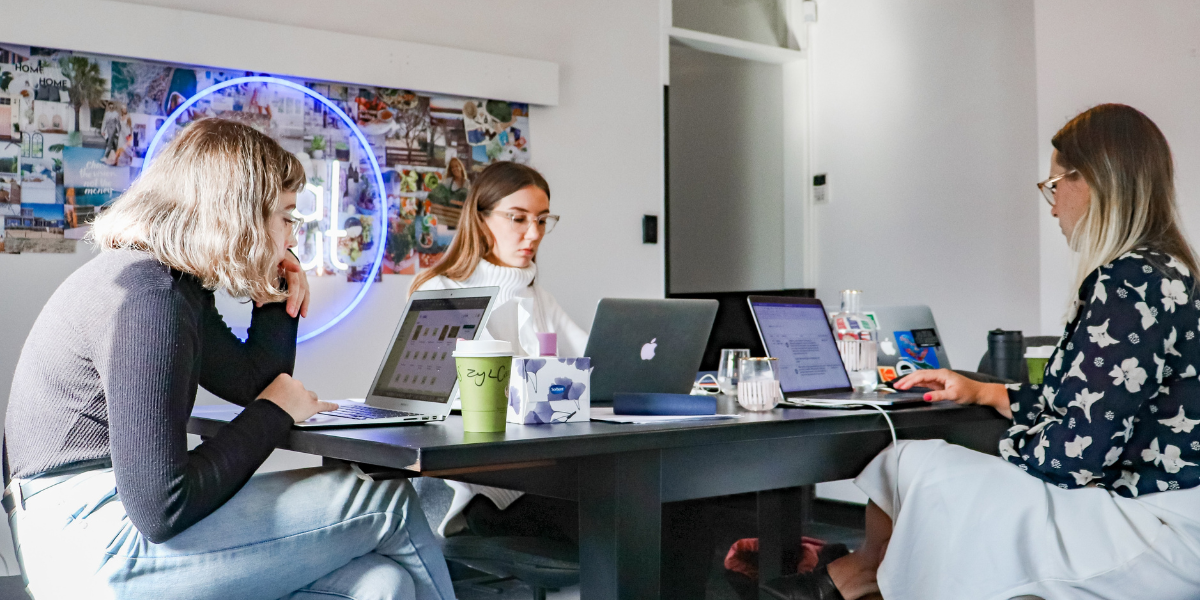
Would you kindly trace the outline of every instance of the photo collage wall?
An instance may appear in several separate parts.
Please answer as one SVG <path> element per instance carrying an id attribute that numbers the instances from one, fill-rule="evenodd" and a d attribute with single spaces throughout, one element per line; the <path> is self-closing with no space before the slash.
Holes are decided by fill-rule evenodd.
<path id="1" fill-rule="evenodd" d="M 298 195 L 298 210 L 323 216 L 303 228 L 297 253 L 315 275 L 343 275 L 355 282 L 368 273 L 379 242 L 386 245 L 380 274 L 412 274 L 437 262 L 451 241 L 472 180 L 487 164 L 497 161 L 530 162 L 529 105 L 498 100 L 456 97 L 395 89 L 286 78 L 325 96 L 349 116 L 363 133 L 383 172 L 389 222 L 378 225 L 377 198 L 360 142 L 331 110 L 302 92 L 267 83 L 235 85 L 213 93 L 189 108 L 178 124 L 209 116 L 237 120 L 266 133 L 299 158 L 309 177 L 309 190 Z M 238 77 L 268 74 L 217 70 L 0 43 L 0 251 L 8 253 L 73 252 L 91 220 L 122 193 L 139 174 L 152 138 L 172 113 L 200 90 Z M 340 202 L 321 213 L 314 189 L 338 190 Z M 322 259 L 318 233 L 332 229 L 341 232 L 334 250 L 327 248 Z"/>

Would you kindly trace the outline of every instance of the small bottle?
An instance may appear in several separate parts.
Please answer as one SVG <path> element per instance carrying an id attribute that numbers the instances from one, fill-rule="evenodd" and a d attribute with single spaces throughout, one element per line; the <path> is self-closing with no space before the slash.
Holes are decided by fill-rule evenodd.
<path id="1" fill-rule="evenodd" d="M 557 333 L 535 333 L 539 346 L 539 356 L 557 356 Z"/>
<path id="2" fill-rule="evenodd" d="M 839 350 L 850 379 L 851 384 L 855 391 L 864 392 L 874 391 L 878 385 L 877 360 L 877 328 L 874 320 L 863 313 L 861 309 L 861 290 L 842 290 L 841 295 L 841 310 L 833 316 L 833 327 Z"/>

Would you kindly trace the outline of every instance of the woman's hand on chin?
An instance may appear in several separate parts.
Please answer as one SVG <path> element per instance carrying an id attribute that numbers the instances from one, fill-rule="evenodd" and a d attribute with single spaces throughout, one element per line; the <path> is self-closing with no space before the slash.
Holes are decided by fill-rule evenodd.
<path id="1" fill-rule="evenodd" d="M 925 387 L 934 390 L 925 394 L 924 399 L 929 402 L 938 401 L 952 401 L 959 404 L 978 404 L 992 407 L 1005 416 L 1011 418 L 1011 411 L 1006 390 L 1003 385 L 977 382 L 947 369 L 938 369 L 934 370 L 920 370 L 905 377 L 895 384 L 897 390 L 907 390 L 913 387 Z"/>
<path id="2" fill-rule="evenodd" d="M 299 316 L 306 317 L 310 298 L 310 290 L 306 274 L 300 264 L 299 260 L 294 253 L 288 251 L 279 266 L 281 276 L 287 281 L 288 295 L 286 309 L 288 314 L 293 317 Z"/>

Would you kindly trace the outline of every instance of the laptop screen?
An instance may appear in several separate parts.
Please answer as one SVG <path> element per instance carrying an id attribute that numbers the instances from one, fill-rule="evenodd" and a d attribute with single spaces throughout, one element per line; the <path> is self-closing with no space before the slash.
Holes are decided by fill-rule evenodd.
<path id="1" fill-rule="evenodd" d="M 371 395 L 431 402 L 446 403 L 456 381 L 455 361 L 452 355 L 458 338 L 474 340 L 490 299 L 490 297 L 472 297 L 413 300 L 395 339 Z"/>
<path id="2" fill-rule="evenodd" d="M 781 387 L 784 393 L 802 392 L 841 389 L 850 390 L 850 383 L 822 305 L 818 303 L 804 304 L 753 302 L 752 306 L 769 356 L 778 358 Z"/>

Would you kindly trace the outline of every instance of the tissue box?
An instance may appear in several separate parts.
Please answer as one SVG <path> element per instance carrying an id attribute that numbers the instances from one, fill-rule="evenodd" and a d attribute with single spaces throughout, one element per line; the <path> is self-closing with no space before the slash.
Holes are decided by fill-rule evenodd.
<path id="1" fill-rule="evenodd" d="M 590 376 L 592 368 L 590 358 L 534 357 L 514 358 L 510 383 L 507 422 L 521 424 L 538 424 L 590 421 Z"/>

